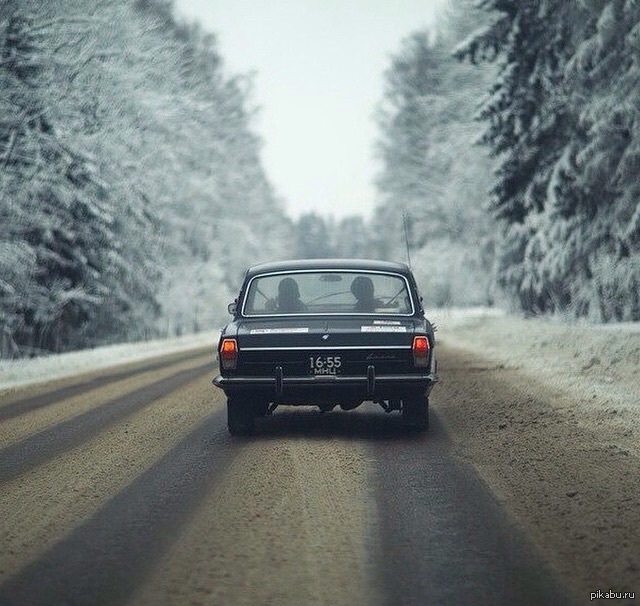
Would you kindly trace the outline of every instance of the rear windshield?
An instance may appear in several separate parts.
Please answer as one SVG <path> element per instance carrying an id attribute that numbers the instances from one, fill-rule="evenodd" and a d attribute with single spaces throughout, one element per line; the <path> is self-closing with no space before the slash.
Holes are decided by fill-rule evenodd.
<path id="1" fill-rule="evenodd" d="M 250 282 L 242 311 L 243 315 L 250 316 L 305 314 L 364 314 L 413 315 L 413 308 L 406 279 L 396 274 L 369 272 L 341 271 L 309 271 L 305 272 L 279 273 L 257 276 Z"/>

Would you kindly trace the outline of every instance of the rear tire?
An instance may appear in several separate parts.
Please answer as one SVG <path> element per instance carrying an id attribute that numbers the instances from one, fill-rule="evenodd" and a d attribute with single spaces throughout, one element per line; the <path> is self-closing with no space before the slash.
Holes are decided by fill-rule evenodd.
<path id="1" fill-rule="evenodd" d="M 402 418 L 405 426 L 410 429 L 420 431 L 424 431 L 428 429 L 429 425 L 429 399 L 423 395 L 404 397 L 402 403 Z"/>
<path id="2" fill-rule="evenodd" d="M 250 403 L 235 397 L 227 399 L 227 426 L 230 434 L 236 436 L 251 435 L 255 430 L 255 417 L 254 408 Z"/>

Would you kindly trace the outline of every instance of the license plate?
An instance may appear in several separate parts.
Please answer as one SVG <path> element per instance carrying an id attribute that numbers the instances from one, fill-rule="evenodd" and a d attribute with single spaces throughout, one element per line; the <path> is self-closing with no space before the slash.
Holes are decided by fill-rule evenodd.
<path id="1" fill-rule="evenodd" d="M 342 365 L 341 356 L 316 355 L 318 356 L 309 356 L 309 362 L 310 374 L 315 375 L 334 375 L 339 374 Z"/>

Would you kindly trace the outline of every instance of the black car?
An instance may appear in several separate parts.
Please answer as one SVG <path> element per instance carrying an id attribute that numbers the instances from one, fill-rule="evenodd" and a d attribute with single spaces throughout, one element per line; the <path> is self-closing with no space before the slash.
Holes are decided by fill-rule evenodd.
<path id="1" fill-rule="evenodd" d="M 314 405 L 327 412 L 337 406 L 345 410 L 354 409 L 365 401 L 378 402 L 386 412 L 399 411 L 408 426 L 426 430 L 429 422 L 429 392 L 438 379 L 434 348 L 434 328 L 425 317 L 413 274 L 406 264 L 372 260 L 319 259 L 284 261 L 260 264 L 247 270 L 238 298 L 228 308 L 234 319 L 222 330 L 217 349 L 220 373 L 212 382 L 227 395 L 228 428 L 231 434 L 248 434 L 254 430 L 255 419 L 269 414 L 279 405 Z"/>

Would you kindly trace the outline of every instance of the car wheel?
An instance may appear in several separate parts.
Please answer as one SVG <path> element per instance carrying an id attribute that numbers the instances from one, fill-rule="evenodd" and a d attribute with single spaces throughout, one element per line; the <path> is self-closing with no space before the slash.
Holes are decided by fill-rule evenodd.
<path id="1" fill-rule="evenodd" d="M 403 397 L 402 404 L 402 418 L 406 427 L 422 431 L 428 429 L 429 425 L 429 399 L 422 395 Z"/>
<path id="2" fill-rule="evenodd" d="M 254 407 L 249 403 L 237 398 L 227 398 L 227 422 L 228 430 L 231 435 L 249 435 L 253 433 L 255 429 L 255 420 Z"/>

